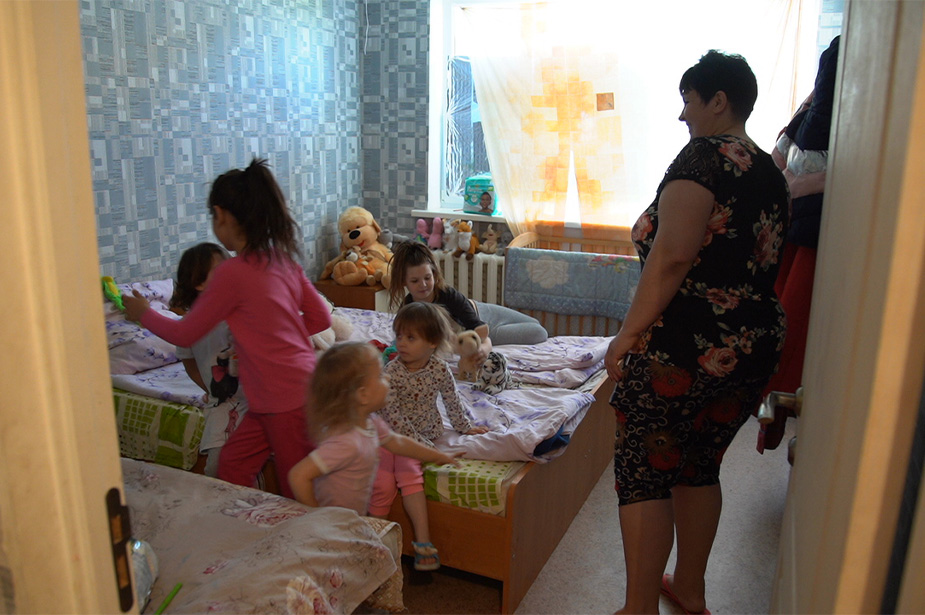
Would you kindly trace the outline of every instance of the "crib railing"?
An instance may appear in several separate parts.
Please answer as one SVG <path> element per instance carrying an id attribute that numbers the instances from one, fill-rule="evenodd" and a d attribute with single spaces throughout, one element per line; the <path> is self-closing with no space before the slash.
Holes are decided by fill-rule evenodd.
<path id="1" fill-rule="evenodd" d="M 630 239 L 628 229 L 621 229 L 613 233 L 617 238 L 607 239 L 549 234 L 543 231 L 522 233 L 513 239 L 508 247 L 517 247 L 543 249 L 562 251 L 625 255 L 636 256 L 636 251 Z M 568 315 L 540 310 L 518 309 L 520 311 L 537 319 L 551 335 L 588 335 L 611 336 L 616 334 L 622 325 L 621 319 L 590 315 Z"/>
<path id="2" fill-rule="evenodd" d="M 471 261 L 463 257 L 454 257 L 452 252 L 435 251 L 434 255 L 448 285 L 455 287 L 468 297 L 476 301 L 504 305 L 504 290 L 505 258 L 497 254 L 476 253 Z M 614 232 L 616 238 L 608 239 L 581 237 L 545 233 L 541 226 L 540 232 L 530 232 L 519 235 L 510 243 L 508 247 L 524 247 L 562 251 L 588 252 L 606 254 L 635 255 L 636 251 L 630 240 L 628 229 Z M 611 336 L 616 334 L 623 320 L 590 315 L 568 315 L 538 310 L 518 310 L 537 319 L 551 335 L 590 335 Z"/>

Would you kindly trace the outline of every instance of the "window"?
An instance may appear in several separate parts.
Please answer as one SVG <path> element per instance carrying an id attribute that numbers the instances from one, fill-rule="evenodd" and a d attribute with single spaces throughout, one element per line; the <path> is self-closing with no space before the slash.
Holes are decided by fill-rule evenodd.
<path id="1" fill-rule="evenodd" d="M 801 0 L 743 3 L 739 0 L 709 0 L 714 6 L 671 0 L 653 0 L 643 3 L 619 3 L 608 0 L 552 0 L 542 4 L 567 8 L 550 22 L 573 20 L 563 31 L 580 32 L 586 39 L 561 44 L 587 45 L 592 38 L 597 50 L 614 54 L 612 83 L 617 83 L 612 99 L 620 125 L 621 180 L 617 190 L 609 190 L 606 219 L 614 224 L 630 224 L 649 201 L 666 166 L 688 138 L 683 126 L 674 122 L 680 110 L 677 82 L 682 72 L 710 47 L 744 54 L 759 78 L 759 101 L 747 129 L 766 151 L 772 146 L 778 130 L 811 89 L 819 53 L 840 30 L 843 0 Z M 429 204 L 430 209 L 460 209 L 466 177 L 491 170 L 485 136 L 486 108 L 480 107 L 473 77 L 473 55 L 489 47 L 501 54 L 517 45 L 517 9 L 523 2 L 488 0 L 432 0 L 431 21 L 430 101 Z M 588 199 L 576 197 L 583 183 L 575 180 L 576 154 L 574 149 L 558 157 L 571 187 L 561 204 L 545 212 L 573 222 L 589 211 Z M 502 212 L 511 213 L 504 202 L 506 191 L 497 172 L 494 176 Z M 477 31 L 467 30 L 467 15 L 476 15 Z M 812 36 L 800 38 L 800 31 L 810 30 Z M 805 28 L 805 19 L 811 19 L 812 29 Z M 725 49 L 715 42 L 718 38 L 726 43 Z M 793 50 L 802 44 L 802 55 Z M 698 19 L 710 25 L 698 26 Z"/>

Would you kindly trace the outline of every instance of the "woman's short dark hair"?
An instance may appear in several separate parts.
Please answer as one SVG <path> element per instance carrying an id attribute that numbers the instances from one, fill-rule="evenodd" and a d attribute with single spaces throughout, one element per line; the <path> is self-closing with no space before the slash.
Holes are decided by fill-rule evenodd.
<path id="1" fill-rule="evenodd" d="M 698 63 L 688 69 L 682 76 L 679 86 L 681 93 L 695 91 L 704 103 L 709 102 L 719 90 L 724 92 L 735 118 L 744 122 L 750 116 L 757 98 L 757 80 L 749 65 L 741 55 L 724 53 L 717 50 L 710 50 L 699 59 Z"/>

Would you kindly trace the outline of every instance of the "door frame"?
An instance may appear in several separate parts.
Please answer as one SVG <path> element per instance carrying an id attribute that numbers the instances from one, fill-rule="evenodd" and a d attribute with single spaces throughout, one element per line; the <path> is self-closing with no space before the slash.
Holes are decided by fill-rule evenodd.
<path id="1" fill-rule="evenodd" d="M 120 613 L 120 606 L 106 497 L 111 488 L 122 489 L 117 435 L 108 373 L 91 175 L 78 3 L 72 0 L 0 2 L 0 184 L 3 188 L 0 224 L 4 237 L 4 254 L 0 264 L 0 336 L 3 340 L 0 367 L 0 569 L 5 580 L 0 611 L 30 613 Z M 124 585 L 132 572 L 124 565 L 120 572 Z"/>
<path id="2" fill-rule="evenodd" d="M 771 612 L 794 613 L 880 612 L 925 370 L 925 187 L 925 49 L 922 45 L 925 5 L 918 0 L 886 2 L 848 0 L 841 44 L 826 192 L 803 379 L 805 403 L 797 425 L 796 455 L 783 523 Z M 907 575 L 900 587 L 899 605 L 923 607 L 918 578 L 907 565 Z M 924 528 L 913 531 L 921 545 Z"/>

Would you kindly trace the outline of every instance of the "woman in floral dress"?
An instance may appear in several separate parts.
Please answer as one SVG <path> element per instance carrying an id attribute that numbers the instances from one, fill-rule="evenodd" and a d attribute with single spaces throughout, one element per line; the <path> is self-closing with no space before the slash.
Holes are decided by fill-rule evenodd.
<path id="1" fill-rule="evenodd" d="M 611 343 L 604 363 L 616 386 L 611 402 L 616 412 L 615 476 L 627 573 L 626 603 L 620 612 L 657 613 L 660 591 L 688 613 L 706 612 L 704 575 L 723 504 L 718 467 L 729 443 L 760 402 L 763 389 L 776 369 L 787 325 L 773 287 L 788 221 L 789 196 L 784 178 L 768 154 L 758 149 L 744 129 L 757 95 L 756 78 L 743 58 L 710 51 L 682 76 L 680 88 L 684 106 L 679 119 L 687 124 L 691 139 L 669 167 L 652 204 L 635 223 L 632 236 L 643 266 L 636 294 L 620 332 Z M 674 574 L 663 574 L 677 531 L 678 551 Z"/>

